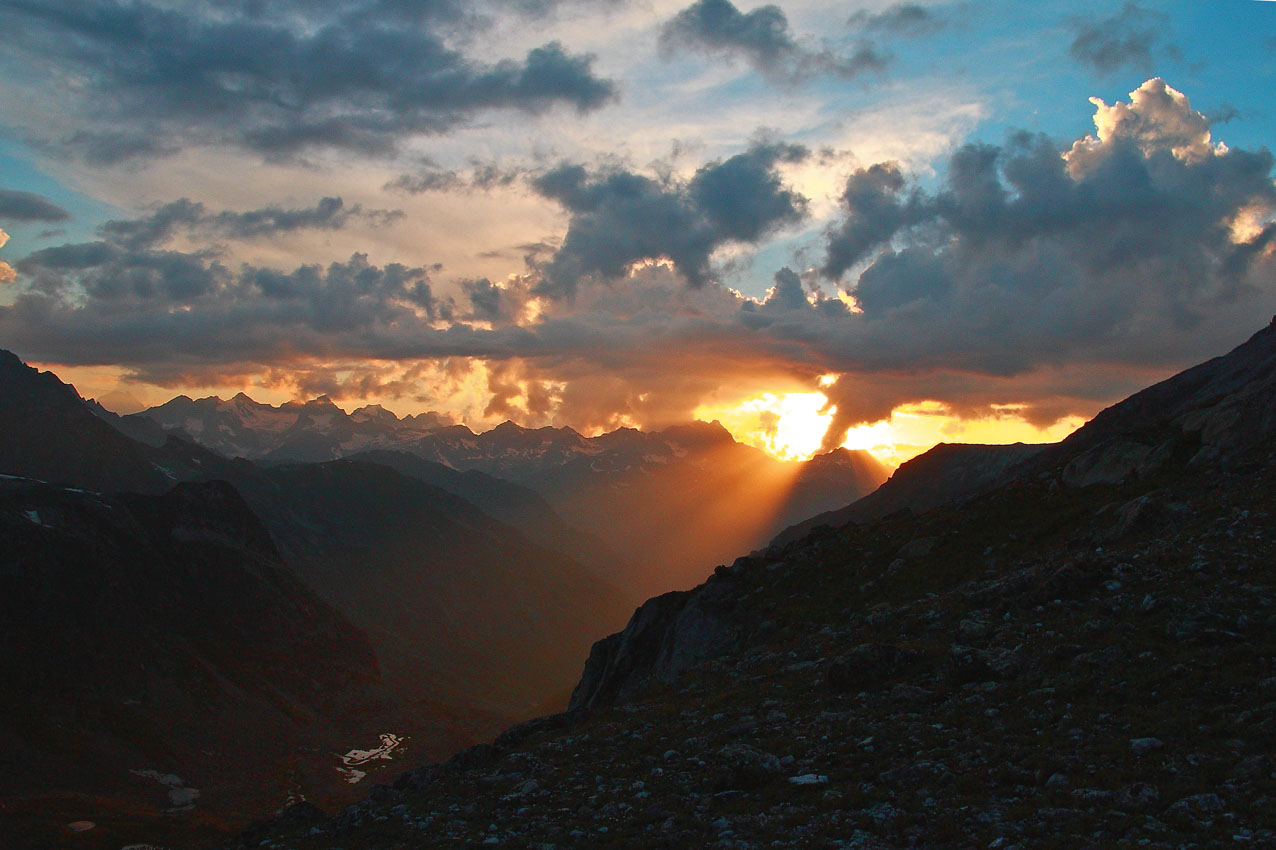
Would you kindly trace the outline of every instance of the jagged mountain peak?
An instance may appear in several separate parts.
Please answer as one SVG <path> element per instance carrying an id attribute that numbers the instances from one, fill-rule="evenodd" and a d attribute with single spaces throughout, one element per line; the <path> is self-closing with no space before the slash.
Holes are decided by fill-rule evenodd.
<path id="1" fill-rule="evenodd" d="M 662 438 L 689 450 L 701 450 L 736 443 L 733 435 L 716 419 L 709 422 L 698 420 L 672 425 L 654 433 Z"/>
<path id="2" fill-rule="evenodd" d="M 360 421 L 381 422 L 392 425 L 401 421 L 399 417 L 379 404 L 369 404 L 356 409 L 349 414 L 353 420 Z"/>
<path id="3" fill-rule="evenodd" d="M 809 468 L 832 467 L 846 467 L 867 464 L 881 466 L 880 462 L 867 450 L 839 447 L 828 451 L 814 454 L 807 462 Z"/>
<path id="4" fill-rule="evenodd" d="M 170 483 L 153 463 L 146 448 L 125 437 L 92 410 L 71 385 L 62 382 L 53 372 L 36 370 L 9 352 L 0 357 L 0 435 L 0 473 L 19 475 L 53 483 L 87 487 L 91 489 L 134 489 L 151 493 Z"/>

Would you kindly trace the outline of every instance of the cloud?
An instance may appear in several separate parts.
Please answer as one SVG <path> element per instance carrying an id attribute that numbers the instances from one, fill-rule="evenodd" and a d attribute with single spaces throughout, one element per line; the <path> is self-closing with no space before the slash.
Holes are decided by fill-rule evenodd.
<path id="1" fill-rule="evenodd" d="M 245 147 L 269 157 L 293 157 L 313 149 L 335 149 L 368 154 L 391 152 L 412 135 L 444 133 L 486 111 L 512 109 L 535 116 L 561 104 L 584 113 L 600 108 L 616 95 L 614 83 L 594 75 L 591 56 L 573 54 L 556 41 L 531 48 L 522 58 L 487 62 L 472 58 L 453 45 L 484 29 L 484 18 L 458 2 L 404 3 L 394 0 L 305 3 L 238 2 L 228 9 L 212 3 L 157 4 L 116 0 L 89 0 L 66 7 L 30 2 L 7 3 L 0 16 L 10 34 L 11 59 L 34 73 L 77 77 L 77 86 L 57 96 L 75 100 L 74 112 L 96 123 L 53 142 L 100 165 L 162 155 L 190 145 L 225 144 Z"/>
<path id="2" fill-rule="evenodd" d="M 1093 158 L 1102 159 L 1115 143 L 1134 143 L 1146 156 L 1167 149 L 1174 157 L 1189 161 L 1201 161 L 1226 152 L 1226 148 L 1212 144 L 1209 118 L 1192 109 L 1185 95 L 1169 86 L 1160 78 L 1151 78 L 1130 94 L 1130 104 L 1116 103 L 1110 106 L 1097 97 L 1089 100 L 1096 106 L 1095 122 L 1096 134 L 1076 142 L 1067 156 L 1074 169 L 1084 169 Z"/>
<path id="3" fill-rule="evenodd" d="M 889 239 L 901 228 L 915 223 L 927 214 L 919 194 L 915 192 L 905 200 L 901 198 L 905 185 L 905 179 L 899 165 L 895 163 L 879 163 L 856 170 L 848 179 L 840 201 L 847 213 L 842 222 L 830 230 L 826 257 L 822 270 L 827 277 L 836 279 L 862 259 L 873 249 Z"/>
<path id="4" fill-rule="evenodd" d="M 931 34 L 944 28 L 947 22 L 925 7 L 912 3 L 901 3 L 875 13 L 867 10 L 860 10 L 851 15 L 847 23 L 849 27 L 869 32 L 881 32 L 896 36 L 913 37 Z"/>
<path id="5" fill-rule="evenodd" d="M 15 270 L 6 262 L 0 260 L 0 283 L 8 283 L 15 280 L 17 275 Z M 9 234 L 0 228 L 0 247 L 3 247 L 9 240 Z"/>
<path id="6" fill-rule="evenodd" d="M 433 192 L 450 192 L 485 191 L 512 186 L 530 173 L 529 167 L 482 161 L 471 159 L 469 169 L 444 169 L 428 159 L 417 172 L 399 175 L 385 184 L 384 189 L 401 191 L 411 195 Z"/>
<path id="7" fill-rule="evenodd" d="M 718 56 L 733 56 L 742 58 L 756 70 L 774 80 L 791 82 L 817 75 L 829 74 L 850 78 L 872 71 L 879 72 L 885 69 L 888 59 L 870 42 L 862 41 L 850 55 L 841 55 L 826 49 L 813 49 L 800 44 L 791 32 L 786 15 L 778 6 L 765 5 L 744 14 L 728 0 L 698 0 L 667 21 L 661 28 L 660 43 L 666 53 L 687 49 Z"/>
<path id="8" fill-rule="evenodd" d="M 274 205 L 242 212 L 229 211 L 209 212 L 202 203 L 182 199 L 162 205 L 149 216 L 137 219 L 109 221 L 99 228 L 101 234 L 123 246 L 134 250 L 151 247 L 167 242 L 180 231 L 204 237 L 220 237 L 236 239 L 261 238 L 304 229 L 337 230 L 358 219 L 378 226 L 402 219 L 405 215 L 399 210 L 366 210 L 359 204 L 347 208 L 340 197 L 324 197 L 314 207 L 290 209 Z"/>
<path id="9" fill-rule="evenodd" d="M 861 269 L 848 287 L 863 312 L 860 342 L 879 341 L 878 357 L 917 369 L 955 368 L 988 375 L 1014 375 L 1047 363 L 1094 357 L 1129 362 L 1165 354 L 1191 334 L 1215 326 L 1206 320 L 1250 304 L 1262 312 L 1273 300 L 1270 220 L 1276 205 L 1270 152 L 1233 150 L 1212 142 L 1208 122 L 1182 94 L 1154 78 L 1130 94 L 1130 102 L 1108 105 L 1094 98 L 1096 133 L 1061 149 L 1044 136 L 1013 132 L 1003 146 L 965 145 L 951 156 L 942 185 L 933 195 L 907 185 L 895 166 L 877 166 L 853 174 L 843 197 L 845 220 L 829 231 L 824 273 L 835 280 L 853 268 Z M 863 413 L 854 393 L 839 398 L 838 429 L 855 423 Z M 1242 234 L 1236 223 L 1249 216 L 1268 225 Z"/>
<path id="10" fill-rule="evenodd" d="M 776 166 L 801 161 L 809 155 L 804 147 L 761 141 L 743 153 L 702 166 L 688 181 L 660 180 L 617 168 L 594 174 L 579 164 L 565 164 L 536 176 L 532 184 L 537 193 L 560 204 L 572 215 L 562 244 L 544 270 L 540 291 L 557 295 L 572 295 L 583 278 L 622 278 L 631 265 L 644 260 L 669 259 L 692 285 L 703 285 L 710 277 L 709 259 L 715 250 L 730 243 L 753 244 L 781 227 L 803 219 L 807 199 L 784 185 Z"/>
<path id="11" fill-rule="evenodd" d="M 1103 74 L 1110 74 L 1125 68 L 1141 71 L 1151 70 L 1153 66 L 1153 49 L 1168 35 L 1168 17 L 1162 14 L 1142 7 L 1133 2 L 1126 2 L 1119 12 L 1105 18 L 1074 17 L 1070 23 L 1075 36 L 1070 47 L 1071 55 L 1078 61 Z"/>
<path id="12" fill-rule="evenodd" d="M 488 322 L 497 326 L 517 324 L 526 318 L 532 295 L 526 280 L 514 279 L 503 285 L 498 285 L 485 278 L 461 281 L 461 288 L 472 309 L 463 317 Z"/>
<path id="13" fill-rule="evenodd" d="M 70 216 L 68 212 L 40 195 L 28 192 L 0 188 L 0 220 L 23 222 L 43 222 L 54 223 L 68 220 Z"/>
<path id="14" fill-rule="evenodd" d="M 846 179 L 841 218 L 826 233 L 825 273 L 780 269 L 764 299 L 751 299 L 715 281 L 711 257 L 722 246 L 747 243 L 801 218 L 804 202 L 780 179 L 778 168 L 804 151 L 762 141 L 735 157 L 706 163 L 686 178 L 657 179 L 626 170 L 565 165 L 537 174 L 534 188 L 568 212 L 567 237 L 515 280 L 441 281 L 436 266 L 377 265 L 359 253 L 338 263 L 281 269 L 224 263 L 218 251 L 133 239 L 125 228 L 103 228 L 100 240 L 41 250 L 14 263 L 19 274 L 11 304 L 0 307 L 0 339 L 27 357 L 49 363 L 126 365 L 141 379 L 186 385 L 258 374 L 287 387 L 342 387 L 346 397 L 379 390 L 452 400 L 462 384 L 471 421 L 517 413 L 522 421 L 592 427 L 663 424 L 686 417 L 703 403 L 729 404 L 762 392 L 816 391 L 820 375 L 840 375 L 826 391 L 837 410 L 828 439 L 834 445 L 850 424 L 881 418 L 900 405 L 928 400 L 969 415 L 995 415 L 990 403 L 1024 405 L 1023 416 L 1044 425 L 1068 412 L 1094 413 L 1102 404 L 1225 348 L 1276 310 L 1276 194 L 1271 153 L 1221 146 L 1185 97 L 1153 79 L 1116 105 L 1096 103 L 1096 135 L 1064 143 L 1026 132 L 1011 132 L 1001 145 L 969 144 L 953 152 L 932 189 L 890 162 L 866 166 Z"/>

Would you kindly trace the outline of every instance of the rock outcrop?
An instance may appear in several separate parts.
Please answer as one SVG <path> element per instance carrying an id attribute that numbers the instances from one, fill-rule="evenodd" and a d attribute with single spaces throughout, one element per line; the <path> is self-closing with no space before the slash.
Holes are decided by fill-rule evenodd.
<path id="1" fill-rule="evenodd" d="M 739 588 L 730 569 L 721 569 L 696 591 L 671 592 L 651 599 L 638 608 L 622 632 L 608 636 L 594 644 L 570 703 L 572 709 L 597 707 L 627 701 L 640 693 L 653 682 L 669 683 L 697 664 L 731 651 L 742 634 L 743 624 L 737 621 Z"/>

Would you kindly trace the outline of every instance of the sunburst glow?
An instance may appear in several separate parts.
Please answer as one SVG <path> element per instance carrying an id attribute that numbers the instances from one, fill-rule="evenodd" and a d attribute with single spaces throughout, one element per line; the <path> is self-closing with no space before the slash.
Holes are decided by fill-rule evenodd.
<path id="1" fill-rule="evenodd" d="M 867 451 L 892 468 L 942 442 L 999 444 L 1019 442 L 1032 443 L 1054 442 L 1064 438 L 1086 421 L 1080 416 L 1067 416 L 1047 426 L 1038 426 L 1025 419 L 1020 405 L 991 405 L 985 417 L 967 418 L 952 415 L 946 406 L 932 401 L 898 406 L 889 418 L 851 428 L 842 446 L 848 449 Z M 739 440 L 785 460 L 807 459 L 818 451 L 834 410 L 822 393 L 766 393 L 734 405 L 698 408 L 697 419 L 717 419 Z"/>
<path id="2" fill-rule="evenodd" d="M 762 449 L 782 460 L 807 459 L 819 449 L 824 434 L 832 418 L 831 411 L 824 410 L 827 400 L 822 393 L 789 393 L 781 394 L 765 393 L 734 406 L 712 407 L 700 407 L 695 413 L 696 418 L 704 420 L 717 419 L 740 441 Z"/>

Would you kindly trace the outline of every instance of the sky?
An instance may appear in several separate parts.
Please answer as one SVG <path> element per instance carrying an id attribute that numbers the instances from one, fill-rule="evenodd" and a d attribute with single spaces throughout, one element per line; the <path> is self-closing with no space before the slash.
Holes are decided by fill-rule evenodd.
<path id="1" fill-rule="evenodd" d="M 375 402 L 403 415 L 431 409 L 480 431 L 504 420 L 598 431 L 718 418 L 741 439 L 788 458 L 847 444 L 896 463 L 938 441 L 1056 440 L 1126 394 L 1240 343 L 1276 313 L 1276 191 L 1270 147 L 1276 139 L 1276 2 L 789 2 L 766 6 L 728 0 L 242 0 L 165 2 L 0 0 L 0 344 L 125 412 L 178 395 L 248 394 L 273 403 L 325 394 L 348 409 Z"/>

